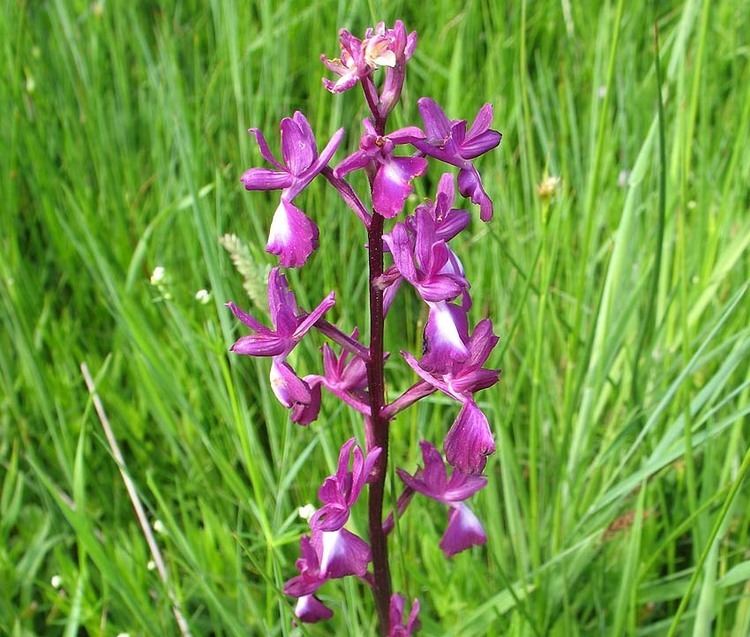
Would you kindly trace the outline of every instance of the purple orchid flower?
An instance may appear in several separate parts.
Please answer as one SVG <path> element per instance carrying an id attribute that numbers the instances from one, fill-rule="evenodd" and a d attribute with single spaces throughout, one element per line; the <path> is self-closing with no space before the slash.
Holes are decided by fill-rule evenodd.
<path id="1" fill-rule="evenodd" d="M 335 294 L 331 291 L 310 314 L 301 314 L 297 307 L 295 295 L 290 291 L 286 278 L 278 268 L 273 268 L 269 274 L 268 285 L 268 302 L 269 312 L 274 328 L 270 330 L 251 315 L 241 310 L 232 301 L 226 304 L 238 319 L 255 333 L 241 337 L 232 346 L 230 351 L 238 354 L 254 356 L 286 356 L 312 327 L 335 303 Z"/>
<path id="2" fill-rule="evenodd" d="M 284 118 L 281 122 L 281 147 L 283 163 L 278 161 L 272 153 L 261 131 L 251 127 L 250 132 L 254 134 L 263 158 L 274 166 L 275 170 L 263 168 L 250 168 L 242 175 L 241 180 L 247 190 L 282 190 L 281 200 L 272 220 L 266 250 L 278 256 L 282 265 L 286 267 L 298 267 L 304 264 L 312 252 L 316 249 L 318 241 L 318 228 L 300 209 L 291 203 L 328 164 L 343 138 L 344 128 L 337 130 L 319 156 L 314 135 L 306 117 L 299 110 L 290 118 Z"/>
<path id="3" fill-rule="evenodd" d="M 479 322 L 467 343 L 468 355 L 463 361 L 444 360 L 442 362 L 433 357 L 429 370 L 409 353 L 402 352 L 405 361 L 423 380 L 447 395 L 462 403 L 462 407 L 446 437 L 445 444 L 446 456 L 450 464 L 467 473 L 478 473 L 483 470 L 488 456 L 495 452 L 495 443 L 488 421 L 473 399 L 474 393 L 492 386 L 499 381 L 499 370 L 482 368 L 499 339 L 493 334 L 491 321 L 485 319 Z"/>
<path id="4" fill-rule="evenodd" d="M 398 475 L 407 486 L 413 490 L 450 507 L 448 526 L 440 542 L 440 547 L 448 557 L 476 545 L 484 544 L 487 538 L 482 525 L 473 513 L 463 502 L 485 486 L 488 480 L 484 477 L 467 473 L 455 468 L 448 479 L 444 461 L 435 447 L 426 441 L 421 441 L 420 446 L 425 467 L 412 475 L 401 469 L 397 469 Z"/>
<path id="5" fill-rule="evenodd" d="M 424 300 L 428 302 L 435 302 L 453 299 L 466 290 L 470 286 L 463 275 L 463 269 L 457 257 L 444 241 L 437 236 L 436 222 L 425 209 L 416 212 L 414 225 L 415 231 L 410 233 L 405 223 L 396 224 L 391 233 L 382 237 L 392 254 L 395 266 L 403 278 L 410 282 Z"/>
<path id="6" fill-rule="evenodd" d="M 434 201 L 429 201 L 416 207 L 415 213 L 426 210 L 435 222 L 435 231 L 438 238 L 448 242 L 468 226 L 470 219 L 470 215 L 466 210 L 452 208 L 455 197 L 454 176 L 449 173 L 444 173 L 439 180 L 437 192 Z M 406 221 L 411 231 L 416 231 L 416 215 L 407 217 Z"/>
<path id="7" fill-rule="evenodd" d="M 438 104 L 430 98 L 423 97 L 418 100 L 418 107 L 425 126 L 426 139 L 417 141 L 414 145 L 424 153 L 446 163 L 457 166 L 460 170 L 458 176 L 459 192 L 480 207 L 480 216 L 483 221 L 489 221 L 493 214 L 493 203 L 485 191 L 479 174 L 471 161 L 499 145 L 502 138 L 501 133 L 489 128 L 493 113 L 491 104 L 485 104 L 480 110 L 468 131 L 466 130 L 467 122 L 463 120 L 449 120 Z"/>
<path id="8" fill-rule="evenodd" d="M 303 536 L 300 541 L 300 557 L 295 564 L 299 574 L 286 582 L 283 590 L 286 595 L 299 598 L 294 613 L 301 621 L 310 623 L 331 618 L 333 613 L 313 595 L 326 581 L 353 575 L 364 577 L 367 572 L 367 566 L 371 559 L 370 548 L 362 539 L 346 530 L 342 529 L 334 532 L 313 531 L 312 537 Z"/>
<path id="9" fill-rule="evenodd" d="M 413 191 L 412 180 L 425 172 L 428 165 L 424 157 L 399 157 L 392 155 L 396 145 L 413 144 L 424 138 L 424 134 L 418 127 L 408 127 L 396 130 L 384 136 L 378 135 L 369 117 L 363 121 L 365 132 L 361 138 L 359 150 L 345 158 L 334 170 L 335 176 L 341 178 L 355 170 L 366 168 L 371 173 L 372 183 L 373 206 L 375 211 L 387 218 L 391 218 L 400 213 L 409 194 Z"/>
<path id="10" fill-rule="evenodd" d="M 412 32 L 407 35 L 405 25 L 401 20 L 397 20 L 392 29 L 386 28 L 383 22 L 378 23 L 374 29 L 368 29 L 366 33 L 366 40 L 371 47 L 370 41 L 377 42 L 375 47 L 381 50 L 385 49 L 389 55 L 387 63 L 379 65 L 385 67 L 385 77 L 379 99 L 378 108 L 380 117 L 385 118 L 399 100 L 405 79 L 405 70 L 407 61 L 412 57 L 417 43 L 417 32 Z M 383 39 L 388 43 L 385 48 L 382 43 Z M 381 53 L 380 58 L 384 58 Z"/>
<path id="11" fill-rule="evenodd" d="M 411 610 L 406 621 L 404 618 L 404 613 L 405 599 L 399 594 L 393 594 L 390 599 L 390 608 L 389 615 L 390 625 L 388 637 L 411 637 L 420 626 L 420 623 L 418 618 L 420 609 L 419 601 L 415 598 L 412 602 Z"/>
<path id="12" fill-rule="evenodd" d="M 380 42 L 371 43 L 368 59 L 366 59 L 362 40 L 353 36 L 347 29 L 341 29 L 339 33 L 340 51 L 340 58 L 329 59 L 325 55 L 321 55 L 321 61 L 329 70 L 340 77 L 335 82 L 324 77 L 323 82 L 326 89 L 332 93 L 342 93 L 354 87 L 357 83 L 370 74 L 371 70 L 370 63 L 375 63 L 376 61 L 389 62 L 391 58 L 383 59 L 387 54 L 380 46 Z"/>
<path id="13" fill-rule="evenodd" d="M 322 348 L 325 379 L 326 385 L 345 391 L 360 394 L 367 389 L 367 375 L 365 361 L 359 356 L 353 355 L 347 351 L 343 351 L 338 357 L 328 345 L 324 344 Z M 356 340 L 360 334 L 355 328 L 350 337 Z"/>
<path id="14" fill-rule="evenodd" d="M 356 439 L 350 438 L 340 449 L 337 472 L 325 479 L 318 493 L 318 497 L 324 505 L 312 517 L 310 523 L 312 528 L 327 532 L 336 531 L 342 528 L 349 518 L 350 513 L 371 473 L 373 467 L 381 452 L 380 447 L 374 447 L 365 455 L 360 447 L 356 445 Z M 352 457 L 352 471 L 348 469 Z"/>
<path id="15" fill-rule="evenodd" d="M 271 387 L 280 403 L 292 411 L 292 420 L 299 424 L 308 424 L 316 418 L 320 408 L 320 388 L 314 379 L 310 382 L 300 379 L 286 361 L 286 357 L 312 327 L 335 303 L 335 295 L 331 293 L 308 315 L 299 313 L 294 295 L 290 290 L 285 276 L 276 267 L 269 273 L 268 288 L 268 306 L 274 329 L 267 328 L 251 315 L 243 311 L 232 302 L 226 304 L 238 319 L 255 333 L 241 337 L 232 346 L 230 351 L 244 355 L 273 357 L 270 374 Z"/>

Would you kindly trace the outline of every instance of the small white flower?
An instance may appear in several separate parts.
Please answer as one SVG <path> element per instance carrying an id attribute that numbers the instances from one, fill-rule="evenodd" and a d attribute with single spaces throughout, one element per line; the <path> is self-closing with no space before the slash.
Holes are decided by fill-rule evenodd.
<path id="1" fill-rule="evenodd" d="M 25 87 L 27 92 L 32 94 L 35 90 L 36 86 L 33 76 L 28 75 L 26 79 Z"/>
<path id="2" fill-rule="evenodd" d="M 210 296 L 211 296 L 209 291 L 205 289 L 201 289 L 196 292 L 195 296 L 195 300 L 204 305 L 210 303 Z"/>
<path id="3" fill-rule="evenodd" d="M 155 267 L 151 276 L 150 281 L 151 285 L 157 286 L 165 281 L 166 271 L 164 267 L 159 265 Z"/>
<path id="4" fill-rule="evenodd" d="M 122 633 L 118 633 L 117 637 L 130 637 L 129 633 L 123 632 Z"/>
<path id="5" fill-rule="evenodd" d="M 166 528 L 161 520 L 157 519 L 153 522 L 153 527 L 156 532 L 160 534 L 164 534 L 166 532 Z"/>
<path id="6" fill-rule="evenodd" d="M 607 88 L 605 85 L 601 85 L 598 89 L 597 94 L 599 99 L 604 99 L 606 96 L 607 92 Z"/>
<path id="7" fill-rule="evenodd" d="M 621 170 L 618 175 L 618 186 L 623 189 L 629 185 L 630 174 L 630 170 Z"/>
<path id="8" fill-rule="evenodd" d="M 153 571 L 154 570 L 156 566 L 154 561 L 153 560 L 149 560 L 147 563 L 147 568 L 149 571 Z"/>
<path id="9" fill-rule="evenodd" d="M 314 514 L 316 512 L 316 508 L 311 504 L 307 504 L 298 508 L 298 515 L 305 521 L 309 522 L 311 518 Z"/>
<path id="10" fill-rule="evenodd" d="M 52 587 L 56 589 L 59 589 L 62 585 L 63 581 L 61 576 L 56 574 L 57 575 L 52 576 L 51 580 L 50 581 Z"/>

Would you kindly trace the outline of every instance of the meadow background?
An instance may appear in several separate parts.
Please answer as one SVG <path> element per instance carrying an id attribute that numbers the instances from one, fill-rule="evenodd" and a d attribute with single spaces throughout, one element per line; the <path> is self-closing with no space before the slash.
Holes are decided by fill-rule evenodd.
<path id="1" fill-rule="evenodd" d="M 423 499 L 413 503 L 391 540 L 394 588 L 422 601 L 423 634 L 472 636 L 683 635 L 750 635 L 750 504 L 747 487 L 750 396 L 748 300 L 750 225 L 750 2 L 730 1 L 487 2 L 175 1 L 3 0 L 0 21 L 0 322 L 0 632 L 11 635 L 176 635 L 168 592 L 149 565 L 150 555 L 78 367 L 87 362 L 170 572 L 170 585 L 195 635 L 374 635 L 374 615 L 369 595 L 357 582 L 331 583 L 321 593 L 337 614 L 330 624 L 295 629 L 281 585 L 293 573 L 299 537 L 306 527 L 295 511 L 315 499 L 316 484 L 333 469 L 338 444 L 360 428 L 359 420 L 326 398 L 320 419 L 307 430 L 293 425 L 267 389 L 268 362 L 226 354 L 240 331 L 223 304 L 231 298 L 263 315 L 263 276 L 274 260 L 262 251 L 275 196 L 243 191 L 237 178 L 261 158 L 245 129 L 259 125 L 276 146 L 278 120 L 296 109 L 305 110 L 321 140 L 344 124 L 347 150 L 356 146 L 364 110 L 358 93 L 332 96 L 322 89 L 319 53 L 336 54 L 339 26 L 359 32 L 378 19 L 403 18 L 421 37 L 394 125 L 418 121 L 414 101 L 424 94 L 438 99 L 452 117 L 471 118 L 482 103 L 492 101 L 503 144 L 479 163 L 497 212 L 490 226 L 475 222 L 455 244 L 473 284 L 473 320 L 491 315 L 502 340 L 489 363 L 503 369 L 503 382 L 480 395 L 494 428 L 499 452 L 488 462 L 489 486 L 474 499 L 489 536 L 488 546 L 445 560 L 436 545 L 446 522 L 441 506 Z M 321 227 L 321 247 L 306 268 L 289 276 L 303 306 L 309 307 L 333 288 L 339 301 L 331 315 L 345 327 L 364 326 L 365 258 L 358 223 L 325 185 L 316 183 L 300 202 Z M 421 437 L 440 441 L 456 409 L 436 395 L 398 418 L 392 429 L 394 463 L 413 469 Z M 424 308 L 405 289 L 390 320 L 386 348 L 419 350 Z M 387 368 L 390 396 L 412 383 L 413 377 L 394 355 Z M 318 369 L 317 335 L 295 354 L 301 373 Z M 536 189 L 547 175 L 561 179 L 549 198 Z M 236 233 L 233 249 L 240 273 L 219 238 Z M 661 82 L 656 70 L 655 22 L 661 42 Z M 432 194 L 439 167 L 414 199 Z M 149 283 L 155 266 L 166 268 L 161 285 Z M 211 293 L 207 305 L 194 298 L 203 287 Z M 353 524 L 364 529 L 361 509 Z"/>

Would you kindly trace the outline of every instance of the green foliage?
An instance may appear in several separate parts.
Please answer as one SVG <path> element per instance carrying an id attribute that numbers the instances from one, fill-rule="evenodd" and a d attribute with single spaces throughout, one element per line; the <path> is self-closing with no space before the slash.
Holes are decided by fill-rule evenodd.
<path id="1" fill-rule="evenodd" d="M 308 430 L 291 424 L 267 388 L 268 362 L 227 356 L 238 331 L 223 302 L 258 305 L 258 280 L 274 260 L 262 251 L 274 197 L 243 192 L 237 178 L 260 158 L 245 129 L 257 125 L 272 134 L 281 116 L 303 109 L 322 138 L 343 124 L 352 128 L 345 144 L 354 148 L 363 111 L 358 95 L 330 96 L 320 85 L 319 53 L 335 54 L 337 29 L 401 17 L 421 36 L 396 124 L 414 120 L 416 97 L 435 96 L 454 117 L 471 117 L 483 102 L 492 101 L 504 144 L 480 163 L 498 215 L 488 227 L 477 221 L 456 247 L 473 282 L 473 319 L 492 316 L 503 341 L 490 363 L 503 368 L 504 382 L 481 395 L 495 430 L 499 450 L 488 466 L 490 482 L 475 504 L 491 539 L 486 547 L 445 561 L 436 544 L 445 524 L 439 507 L 418 499 L 400 521 L 391 541 L 395 589 L 422 599 L 424 635 L 750 635 L 748 452 L 750 400 L 748 302 L 750 226 L 750 67 L 747 62 L 750 3 L 738 1 L 452 2 L 370 4 L 318 0 L 314 2 L 3 0 L 0 18 L 0 175 L 0 631 L 12 635 L 177 635 L 169 594 L 159 579 L 79 371 L 82 360 L 90 366 L 140 497 L 156 526 L 174 590 L 195 635 L 371 635 L 375 629 L 371 600 L 359 583 L 329 584 L 321 593 L 336 613 L 332 625 L 292 628 L 290 602 L 279 592 L 293 565 L 304 523 L 295 513 L 333 466 L 338 443 L 361 430 L 358 420 L 330 399 Z M 332 289 L 338 294 L 333 317 L 347 330 L 362 324 L 366 285 L 362 234 L 353 216 L 322 183 L 314 185 L 301 203 L 321 227 L 321 247 L 307 268 L 289 278 L 306 308 Z M 440 442 L 456 410 L 436 395 L 400 417 L 393 424 L 393 458 L 412 470 L 420 437 Z M 409 290 L 400 295 L 387 335 L 387 350 L 419 349 L 422 308 Z M 414 380 L 394 354 L 387 369 L 391 398 Z M 295 362 L 302 374 L 317 368 L 319 340 L 299 347 Z M 655 21 L 661 37 L 661 76 L 656 75 Z M 156 265 L 167 273 L 157 286 L 148 282 Z M 206 305 L 194 300 L 201 287 L 212 293 Z M 354 528 L 366 528 L 360 511 Z"/>

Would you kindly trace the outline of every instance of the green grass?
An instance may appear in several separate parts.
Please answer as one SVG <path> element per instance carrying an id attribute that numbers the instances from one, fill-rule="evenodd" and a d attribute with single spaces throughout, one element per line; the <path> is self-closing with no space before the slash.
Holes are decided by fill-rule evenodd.
<path id="1" fill-rule="evenodd" d="M 323 138 L 341 124 L 352 128 L 345 144 L 355 146 L 363 111 L 359 94 L 331 96 L 321 87 L 319 53 L 335 54 L 337 29 L 401 17 L 421 36 L 395 125 L 414 121 L 418 96 L 433 95 L 455 117 L 471 117 L 483 102 L 492 101 L 504 144 L 480 163 L 497 217 L 488 227 L 477 220 L 456 245 L 473 285 L 473 321 L 489 314 L 503 339 L 490 362 L 503 368 L 503 383 L 479 396 L 494 428 L 499 450 L 488 465 L 489 485 L 474 501 L 490 539 L 486 546 L 445 561 L 437 546 L 446 519 L 438 504 L 417 499 L 391 539 L 394 588 L 422 600 L 423 635 L 485 636 L 678 635 L 746 637 L 750 633 L 749 500 L 750 326 L 750 211 L 750 3 L 737 1 L 479 2 L 388 3 L 380 15 L 377 3 L 188 1 L 165 3 L 75 0 L 3 0 L 0 18 L 0 220 L 0 631 L 12 635 L 176 635 L 168 592 L 160 582 L 80 373 L 81 361 L 89 365 L 133 479 L 151 520 L 165 528 L 158 536 L 174 589 L 195 635 L 372 635 L 375 617 L 369 595 L 357 582 L 330 583 L 321 594 L 337 613 L 332 624 L 294 630 L 282 584 L 293 572 L 299 535 L 306 529 L 295 509 L 315 499 L 316 484 L 332 470 L 338 445 L 362 425 L 330 398 L 310 429 L 297 428 L 267 390 L 268 362 L 226 355 L 238 331 L 222 303 L 231 298 L 254 308 L 219 237 L 234 232 L 248 245 L 251 280 L 274 261 L 262 251 L 274 197 L 242 191 L 237 176 L 261 160 L 245 129 L 260 125 L 274 141 L 277 120 L 299 107 Z M 332 316 L 347 330 L 364 323 L 364 239 L 351 213 L 320 183 L 301 202 L 321 226 L 321 247 L 306 268 L 289 276 L 304 307 L 334 288 L 339 302 Z M 456 410 L 436 395 L 398 418 L 392 429 L 394 464 L 414 468 L 419 438 L 440 441 Z M 412 293 L 401 294 L 387 333 L 387 349 L 419 348 L 423 310 Z M 394 355 L 386 369 L 391 397 L 414 380 Z M 304 374 L 319 365 L 316 336 L 297 351 L 295 363 Z M 556 196 L 542 200 L 535 189 L 547 173 L 562 178 Z M 168 272 L 162 289 L 148 283 L 157 264 Z M 656 70 L 655 21 L 660 31 L 661 75 Z M 212 292 L 207 306 L 194 301 L 200 287 Z M 364 532 L 366 515 L 359 509 L 353 525 Z"/>

